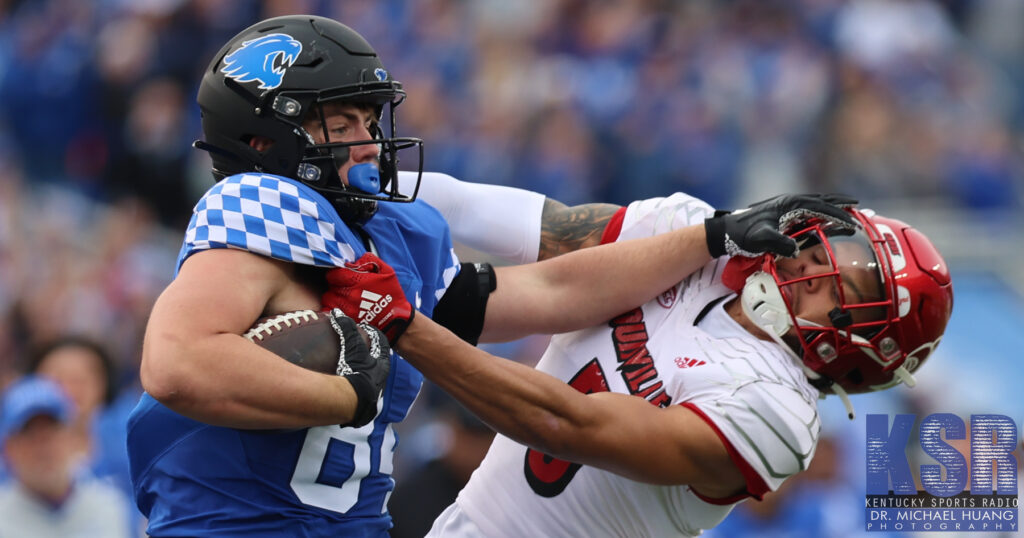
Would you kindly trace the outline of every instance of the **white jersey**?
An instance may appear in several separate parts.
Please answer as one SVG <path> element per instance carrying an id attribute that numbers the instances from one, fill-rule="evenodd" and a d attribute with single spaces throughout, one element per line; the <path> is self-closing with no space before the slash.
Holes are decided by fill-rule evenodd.
<path id="1" fill-rule="evenodd" d="M 639 396 L 658 406 L 686 405 L 716 429 L 747 481 L 747 495 L 715 500 L 703 498 L 687 485 L 667 486 L 640 483 L 603 470 L 552 459 L 498 434 L 487 455 L 457 499 L 458 506 L 484 536 L 606 536 L 639 537 L 694 536 L 722 521 L 737 501 L 777 489 L 784 479 L 806 468 L 821 432 L 816 403 L 819 394 L 807 381 L 798 363 L 774 343 L 757 339 L 731 319 L 718 300 L 733 293 L 720 280 L 725 260 L 716 260 L 646 305 L 612 319 L 608 324 L 554 337 L 537 367 L 584 392 L 607 390 Z M 625 210 L 617 240 L 650 236 L 701 221 L 712 212 L 705 202 L 678 193 L 670 197 L 634 202 Z"/>

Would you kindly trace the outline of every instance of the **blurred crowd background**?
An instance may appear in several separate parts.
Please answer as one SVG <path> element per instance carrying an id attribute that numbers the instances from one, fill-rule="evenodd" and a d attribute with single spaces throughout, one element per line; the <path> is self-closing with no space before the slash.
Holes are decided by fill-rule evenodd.
<path id="1" fill-rule="evenodd" d="M 112 357 L 109 404 L 102 408 L 107 437 L 137 398 L 140 339 L 152 302 L 169 280 L 193 202 L 212 184 L 207 155 L 190 147 L 201 134 L 194 97 L 202 71 L 219 47 L 242 28 L 269 16 L 307 12 L 333 17 L 366 36 L 410 96 L 398 109 L 399 134 L 425 139 L 425 168 L 468 180 L 524 187 L 571 204 L 593 201 L 621 203 L 683 190 L 722 208 L 737 207 L 783 191 L 838 191 L 858 196 L 864 205 L 912 223 L 933 237 L 953 268 L 957 306 L 944 344 L 920 377 L 920 388 L 854 399 L 860 417 L 850 423 L 830 400 L 823 405 L 828 437 L 811 472 L 770 503 L 747 503 L 727 523 L 726 537 L 773 529 L 788 536 L 846 536 L 862 527 L 864 413 L 997 412 L 1024 420 L 1024 408 L 1011 383 L 1024 372 L 1015 355 L 1024 347 L 1024 263 L 1024 3 L 1017 0 L 336 0 L 0 0 L 0 385 L 25 372 L 34 350 L 62 336 L 84 336 L 100 343 Z M 486 448 L 489 432 L 430 387 L 401 433 L 394 508 L 397 536 L 416 536 L 428 514 L 411 483 L 457 490 Z M 537 359 L 544 340 L 530 339 L 491 350 L 527 363 Z M 807 497 L 830 500 L 808 507 Z"/>

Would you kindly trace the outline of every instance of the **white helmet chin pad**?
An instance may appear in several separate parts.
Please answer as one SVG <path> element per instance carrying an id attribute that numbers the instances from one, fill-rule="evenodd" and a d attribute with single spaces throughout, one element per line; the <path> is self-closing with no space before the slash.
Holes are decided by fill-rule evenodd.
<path id="1" fill-rule="evenodd" d="M 780 338 L 790 331 L 792 327 L 792 322 L 781 292 L 772 275 L 762 271 L 757 271 L 748 277 L 741 294 L 741 302 L 744 313 L 752 322 L 775 339 Z"/>
<path id="2" fill-rule="evenodd" d="M 821 376 L 803 364 L 800 356 L 781 339 L 792 327 L 792 321 L 778 285 L 770 274 L 759 270 L 748 277 L 740 297 L 743 310 L 746 316 L 767 334 L 789 354 L 800 363 L 806 375 L 812 380 L 819 379 Z M 832 385 L 831 388 L 841 399 L 851 420 L 855 419 L 854 410 L 845 390 L 840 385 Z M 819 325 L 811 322 L 805 322 L 810 325 Z M 806 321 L 801 319 L 801 324 Z"/>

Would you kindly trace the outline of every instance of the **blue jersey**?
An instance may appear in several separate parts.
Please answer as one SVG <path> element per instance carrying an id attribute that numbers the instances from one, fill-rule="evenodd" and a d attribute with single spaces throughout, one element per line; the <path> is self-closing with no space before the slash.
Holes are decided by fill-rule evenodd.
<path id="1" fill-rule="evenodd" d="M 385 502 L 393 488 L 392 457 L 397 440 L 392 424 L 403 419 L 419 390 L 423 375 L 396 355 L 374 421 L 360 428 L 326 426 L 290 431 L 255 431 L 212 426 L 186 418 L 144 394 L 128 420 L 128 447 L 136 504 L 149 519 L 148 532 L 154 536 L 386 536 L 391 525 Z M 211 248 L 236 248 L 296 263 L 329 267 L 359 258 L 365 251 L 360 240 L 339 218 L 334 208 L 319 194 L 298 182 L 267 174 L 241 174 L 227 178 L 210 189 L 196 206 L 177 265 L 194 252 Z M 406 296 L 428 316 L 458 271 L 458 261 L 451 246 L 447 225 L 438 212 L 422 201 L 409 204 L 383 203 L 363 229 L 373 238 L 379 256 L 396 270 Z"/>

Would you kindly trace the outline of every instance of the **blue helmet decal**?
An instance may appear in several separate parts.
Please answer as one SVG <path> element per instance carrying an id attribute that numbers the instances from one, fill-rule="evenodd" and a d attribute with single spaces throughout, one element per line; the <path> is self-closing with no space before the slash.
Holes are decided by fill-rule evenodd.
<path id="1" fill-rule="evenodd" d="M 376 77 L 379 81 L 386 81 L 386 80 L 388 76 L 387 71 L 382 68 L 377 68 L 373 71 Z"/>
<path id="2" fill-rule="evenodd" d="M 281 85 L 286 69 L 295 62 L 302 49 L 302 44 L 289 35 L 278 33 L 274 33 L 243 42 L 241 47 L 226 56 L 221 71 L 228 77 L 242 83 L 260 81 L 259 89 L 274 89 Z"/>

